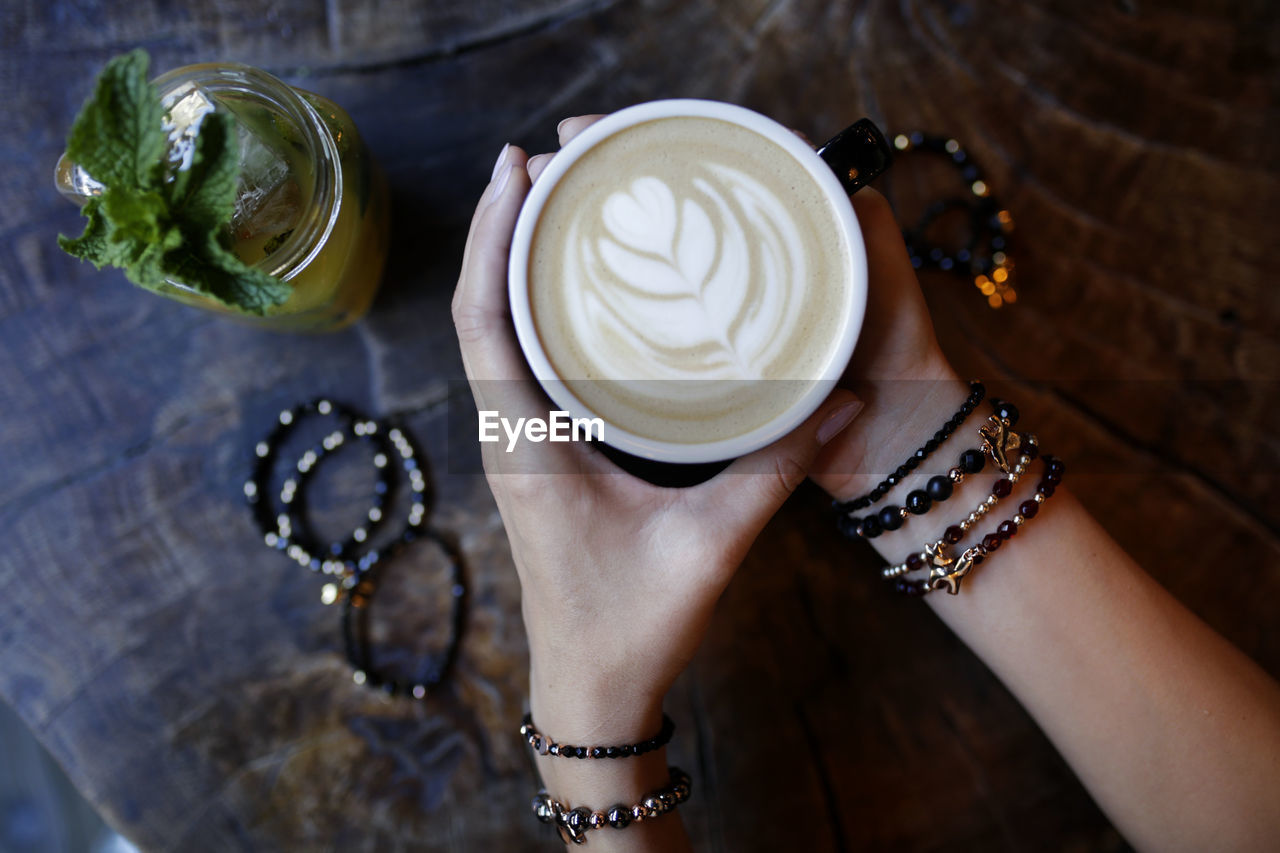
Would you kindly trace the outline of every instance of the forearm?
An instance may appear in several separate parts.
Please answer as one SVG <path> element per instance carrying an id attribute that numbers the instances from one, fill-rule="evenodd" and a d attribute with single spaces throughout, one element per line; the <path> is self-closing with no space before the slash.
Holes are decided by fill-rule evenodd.
<path id="1" fill-rule="evenodd" d="M 1040 515 L 977 571 L 958 596 L 931 594 L 928 603 L 1020 699 L 1125 836 L 1144 850 L 1263 850 L 1280 838 L 1280 691 L 1262 670 L 1195 617 L 1129 559 L 1070 495 L 1058 493 Z"/>
<path id="2" fill-rule="evenodd" d="M 1280 687 L 1253 663 L 1214 633 L 1142 572 L 1069 494 L 1060 489 L 1039 513 L 965 578 L 960 595 L 931 592 L 926 601 L 1012 690 L 1051 738 L 1104 809 L 1133 843 L 1151 849 L 1256 849 L 1280 836 Z M 867 491 L 937 427 L 964 398 L 966 384 L 954 379 L 912 391 L 916 398 L 936 403 L 931 414 L 899 419 L 889 428 L 874 413 L 862 422 L 864 449 L 893 445 L 891 460 L 865 464 L 861 474 L 821 481 L 840 498 Z M 968 477 L 946 503 L 871 541 L 890 564 L 896 564 L 964 517 L 986 497 L 999 474 L 990 465 L 980 474 Z M 985 406 L 877 507 L 896 501 L 954 463 L 962 449 L 976 445 L 976 425 L 986 413 Z M 1016 489 L 973 527 L 963 549 L 1013 513 L 1032 493 L 1040 465 L 1034 462 Z"/>

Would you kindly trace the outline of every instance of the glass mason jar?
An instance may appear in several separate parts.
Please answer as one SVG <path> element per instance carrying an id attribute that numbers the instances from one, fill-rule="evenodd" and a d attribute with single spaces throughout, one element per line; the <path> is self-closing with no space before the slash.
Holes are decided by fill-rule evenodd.
<path id="1" fill-rule="evenodd" d="M 291 297 L 262 316 L 246 314 L 209 298 L 178 281 L 168 280 L 158 291 L 176 300 L 273 329 L 296 331 L 332 331 L 354 322 L 368 310 L 380 282 L 389 240 L 389 208 L 386 181 L 347 113 L 328 99 L 293 87 L 257 68 L 231 63 L 183 66 L 153 80 L 164 108 L 171 168 L 189 163 L 201 115 L 210 110 L 225 110 L 236 118 L 239 137 L 241 172 L 231 230 L 232 249 L 243 261 L 293 285 Z M 81 205 L 103 187 L 63 156 L 55 177 L 59 191 Z"/>

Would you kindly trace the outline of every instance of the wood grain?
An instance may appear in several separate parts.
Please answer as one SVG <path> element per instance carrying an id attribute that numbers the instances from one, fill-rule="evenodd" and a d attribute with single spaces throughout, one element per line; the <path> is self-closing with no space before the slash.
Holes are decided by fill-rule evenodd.
<path id="1" fill-rule="evenodd" d="M 535 779 L 514 734 L 525 696 L 526 651 L 511 557 L 491 498 L 457 438 L 468 401 L 447 309 L 471 209 L 503 142 L 549 151 L 559 118 L 672 95 L 742 102 L 821 139 L 866 113 L 888 130 L 920 128 L 955 135 L 981 164 L 1014 217 L 1019 303 L 993 313 L 969 283 L 935 274 L 924 281 L 945 348 L 962 371 L 986 377 L 1072 466 L 1074 490 L 1131 553 L 1182 600 L 1273 673 L 1280 673 L 1280 637 L 1268 629 L 1280 584 L 1280 506 L 1273 498 L 1280 461 L 1280 294 L 1274 286 L 1274 212 L 1279 202 L 1280 17 L 1273 3 L 914 0 L 839 4 L 807 0 L 584 2 L 290 0 L 268 10 L 248 2 L 92 4 L 55 0 L 0 9 L 0 85 L 10 109 L 0 140 L 0 532 L 0 690 L 110 821 L 147 850 L 554 850 L 550 837 L 522 812 Z M 685 817 L 701 850 L 1118 850 L 1126 846 L 1026 714 L 985 668 L 920 606 L 893 596 L 874 578 L 872 555 L 837 538 L 817 490 L 804 489 L 769 527 L 721 604 L 706 644 L 670 699 L 679 730 L 671 756 L 697 779 Z M 333 337 L 284 337 L 242 328 L 153 297 L 60 254 L 53 236 L 80 228 L 75 212 L 50 189 L 62 137 L 103 60 L 137 44 L 151 50 L 155 71 L 216 57 L 255 63 L 347 106 L 393 183 L 393 247 L 383 291 L 366 321 Z M 456 671 L 441 694 L 422 705 L 383 699 L 351 683 L 336 625 L 310 577 L 262 547 L 240 497 L 252 446 L 280 409 L 324 391 L 380 414 L 399 413 L 430 449 L 438 525 L 456 535 L 468 558 L 469 622 Z M 437 642 L 439 560 L 423 549 L 397 564 L 397 594 L 378 601 L 375 620 L 387 653 L 413 654 Z M 359 505 L 360 479 L 338 475 L 329 483 L 335 519 Z"/>

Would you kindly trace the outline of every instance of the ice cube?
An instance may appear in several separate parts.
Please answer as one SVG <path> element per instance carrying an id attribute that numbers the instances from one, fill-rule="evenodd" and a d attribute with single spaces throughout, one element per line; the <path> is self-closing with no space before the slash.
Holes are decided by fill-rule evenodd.
<path id="1" fill-rule="evenodd" d="M 274 148 L 266 146 L 257 134 L 250 130 L 243 120 L 237 123 L 240 157 L 240 174 L 232 223 L 232 228 L 238 231 L 252 223 L 253 231 L 282 230 L 292 225 L 298 215 L 297 185 L 291 180 L 289 165 Z M 287 218 L 280 224 L 269 225 L 256 221 L 264 216 L 274 223 L 282 214 L 279 203 L 271 204 L 272 211 L 267 210 L 270 202 L 288 193 L 288 188 L 292 188 L 292 204 Z"/>
<path id="2" fill-rule="evenodd" d="M 253 127 L 263 117 L 252 113 L 250 106 L 244 105 L 243 115 L 231 102 L 219 100 L 199 86 L 188 82 L 165 95 L 164 131 L 169 136 L 169 151 L 164 157 L 170 174 L 189 168 L 196 153 L 196 140 L 206 116 L 216 109 L 235 116 L 240 171 L 236 191 L 236 204 L 230 225 L 233 233 L 242 238 L 264 233 L 277 234 L 293 227 L 302 205 L 301 192 L 275 139 L 267 143 Z M 82 168 L 68 160 L 64 154 L 54 175 L 59 192 L 79 205 L 102 193 L 104 187 Z M 271 128 L 264 125 L 259 132 L 269 132 Z"/>
<path id="3" fill-rule="evenodd" d="M 217 109 L 217 103 L 195 84 L 185 83 L 165 99 L 168 107 L 165 116 L 164 128 L 168 136 L 169 146 L 167 160 L 173 171 L 187 170 L 191 166 L 200 126 L 205 116 Z"/>
<path id="4" fill-rule="evenodd" d="M 240 173 L 231 225 L 234 234 L 260 233 L 270 227 L 256 221 L 264 206 L 290 181 L 290 166 L 275 147 L 267 144 L 251 127 L 248 115 L 241 116 L 231 103 L 216 100 L 195 84 L 185 84 L 167 98 L 166 128 L 170 142 L 169 161 L 177 169 L 184 169 L 190 166 L 200 125 L 207 114 L 216 110 L 228 112 L 237 117 L 237 140 L 240 165 Z M 296 203 L 291 214 L 280 230 L 291 225 L 296 217 Z M 277 210 L 270 218 L 274 222 L 281 217 Z"/>
<path id="5" fill-rule="evenodd" d="M 250 239 L 262 235 L 272 237 L 294 227 L 298 221 L 302 206 L 301 190 L 295 180 L 286 179 L 262 194 L 253 196 L 254 206 L 251 211 L 242 210 L 241 203 L 250 197 L 244 195 L 238 196 L 236 211 L 233 217 L 234 234 L 239 239 Z"/>
<path id="6" fill-rule="evenodd" d="M 216 103 L 205 93 L 193 84 L 186 83 L 165 98 L 167 108 L 163 126 L 168 138 L 166 157 L 169 174 L 190 167 L 194 154 L 195 140 L 204 116 L 218 108 Z M 92 197 L 101 195 L 106 187 L 94 178 L 81 166 L 71 162 L 64 154 L 59 163 L 55 175 L 56 185 L 62 194 L 82 206 Z"/>

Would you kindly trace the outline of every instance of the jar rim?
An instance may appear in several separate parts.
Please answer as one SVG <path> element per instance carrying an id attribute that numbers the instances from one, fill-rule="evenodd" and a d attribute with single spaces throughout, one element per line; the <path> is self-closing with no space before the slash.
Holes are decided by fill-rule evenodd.
<path id="1" fill-rule="evenodd" d="M 311 263 L 325 245 L 336 223 L 340 210 L 343 185 L 342 168 L 336 141 L 317 110 L 290 85 L 261 69 L 235 62 L 219 62 L 183 66 L 160 75 L 152 81 L 167 109 L 176 94 L 185 86 L 196 85 L 215 96 L 221 92 L 244 92 L 276 111 L 296 126 L 314 165 L 310 201 L 291 232 L 275 250 L 252 266 L 284 281 L 292 280 Z M 185 290 L 191 289 L 184 282 L 169 281 L 173 285 Z"/>

